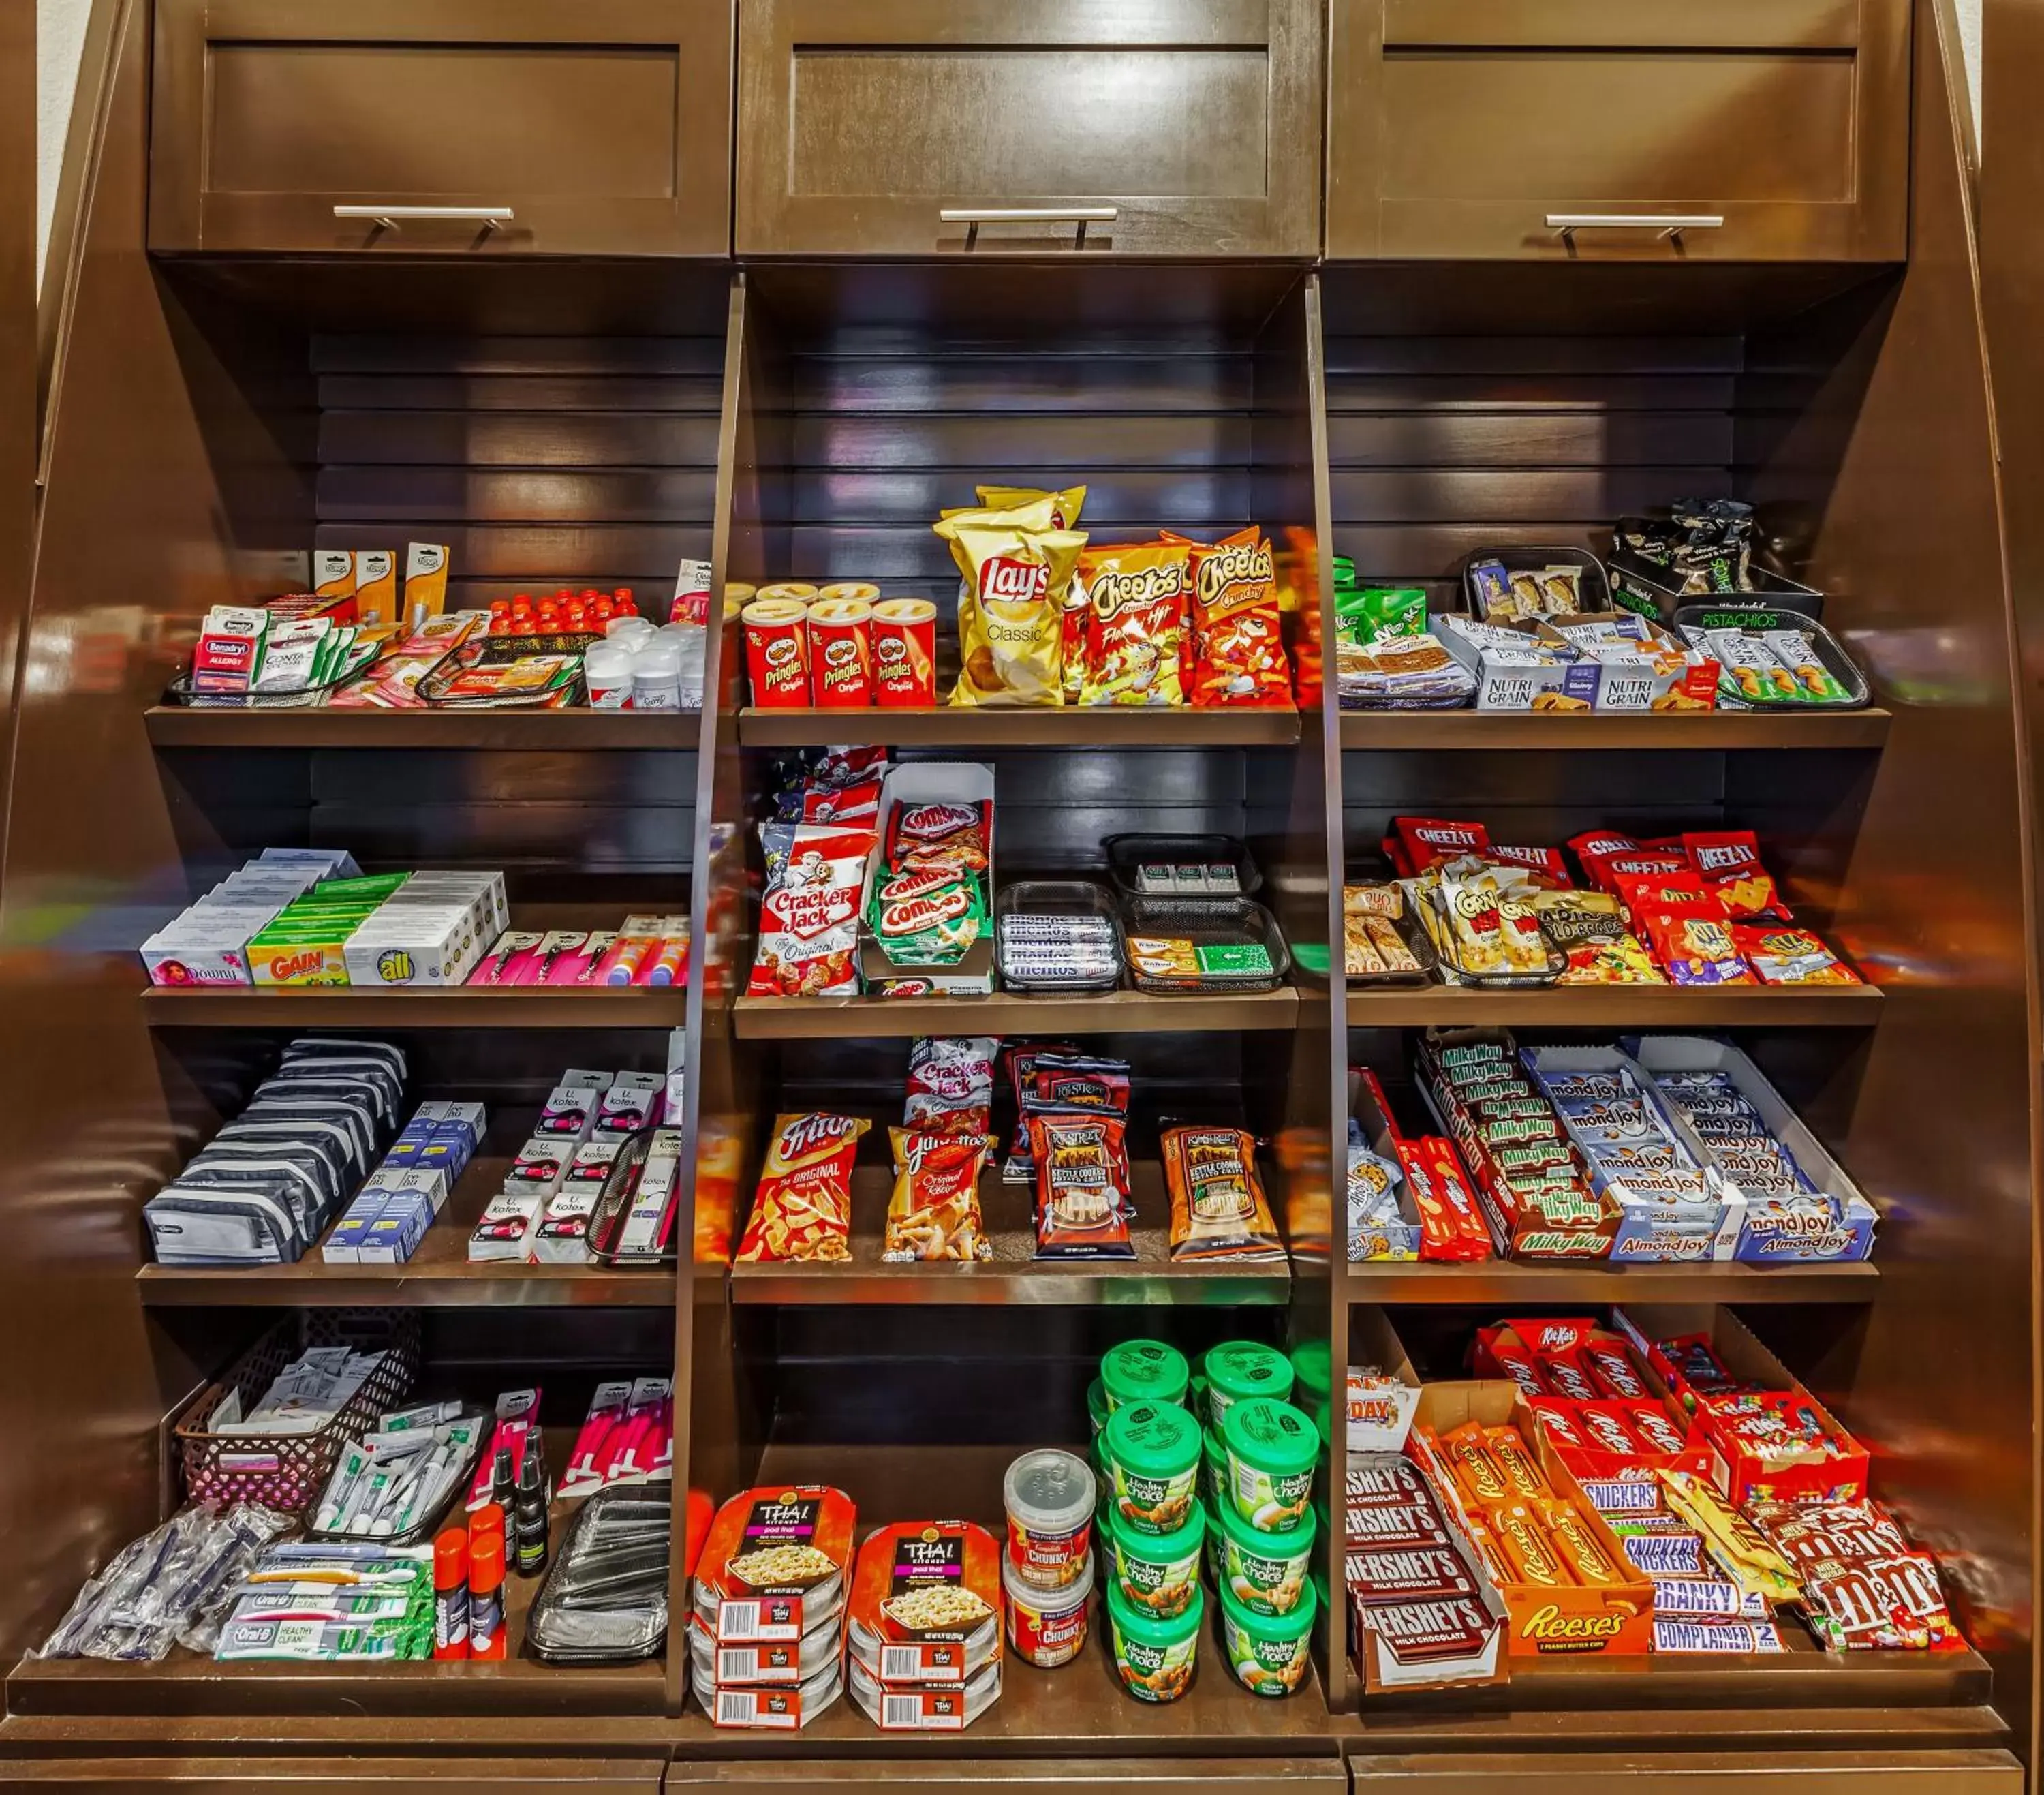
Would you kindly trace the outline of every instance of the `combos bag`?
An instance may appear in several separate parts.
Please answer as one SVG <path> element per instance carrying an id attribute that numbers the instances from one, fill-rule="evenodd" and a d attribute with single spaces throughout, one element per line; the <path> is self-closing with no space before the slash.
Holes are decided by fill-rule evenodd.
<path id="1" fill-rule="evenodd" d="M 1012 523 L 975 523 L 947 519 L 936 526 L 940 534 L 947 531 L 966 581 L 960 598 L 959 633 L 963 666 L 950 701 L 957 705 L 1058 705 L 1063 702 L 1065 607 L 1085 536 L 1078 531 L 1033 529 Z"/>
<path id="2" fill-rule="evenodd" d="M 1213 545 L 1191 544 L 1194 651 L 1193 703 L 1199 706 L 1235 705 L 1289 706 L 1293 701 L 1289 666 L 1284 648 L 1273 552 L 1258 530 L 1251 528 Z"/>
<path id="3" fill-rule="evenodd" d="M 1187 636 L 1190 586 L 1191 549 L 1188 544 L 1162 542 L 1152 544 L 1090 548 L 1080 555 L 1078 584 L 1084 588 L 1084 654 L 1078 701 L 1087 705 L 1177 706 L 1185 703 L 1182 666 Z"/>
<path id="4" fill-rule="evenodd" d="M 779 1115 L 763 1169 L 754 1205 L 736 1257 L 743 1263 L 799 1261 L 841 1262 L 848 1259 L 851 1174 L 859 1141 L 871 1124 L 863 1119 L 826 1113 L 805 1113 Z"/>

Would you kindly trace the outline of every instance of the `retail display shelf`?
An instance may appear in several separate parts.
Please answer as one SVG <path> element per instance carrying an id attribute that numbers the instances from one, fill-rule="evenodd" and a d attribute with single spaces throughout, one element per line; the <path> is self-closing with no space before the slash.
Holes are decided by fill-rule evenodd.
<path id="1" fill-rule="evenodd" d="M 813 710 L 748 707 L 739 712 L 739 740 L 745 747 L 806 747 L 843 744 L 964 749 L 1031 748 L 1126 748 L 1151 750 L 1185 748 L 1289 746 L 1300 740 L 1301 717 L 1294 710 L 1250 708 L 1171 710 L 1117 706 L 1032 707 Z"/>
<path id="2" fill-rule="evenodd" d="M 1470 710 L 1346 712 L 1339 718 L 1339 741 L 1343 750 L 1392 749 L 1457 750 L 1518 749 L 1606 751 L 1879 748 L 1887 740 L 1892 715 L 1881 708 L 1831 711 L 1712 711 L 1581 714 L 1546 712 L 1504 713 Z"/>
<path id="3" fill-rule="evenodd" d="M 1882 996 L 1874 986 L 1737 986 L 1694 987 L 1635 985 L 1512 989 L 1428 986 L 1400 989 L 1350 989 L 1346 994 L 1346 1018 L 1350 1028 L 1457 1026 L 1581 1028 L 1612 1030 L 1758 1027 L 1870 1027 L 1880 1020 Z"/>
<path id="4" fill-rule="evenodd" d="M 882 1255 L 891 1174 L 880 1166 L 858 1167 L 853 1177 L 851 1260 L 836 1263 L 738 1263 L 731 1269 L 731 1298 L 735 1304 L 803 1305 L 854 1305 L 1128 1306 L 1284 1305 L 1291 1298 L 1293 1274 L 1289 1263 L 1174 1263 L 1169 1255 L 1169 1202 L 1159 1163 L 1138 1159 L 1131 1163 L 1131 1184 L 1138 1217 L 1131 1231 L 1136 1256 L 1122 1260 L 1035 1259 L 1032 1186 L 1004 1182 L 996 1170 L 982 1175 L 980 1201 L 993 1257 L 978 1263 L 884 1263 Z"/>
<path id="5" fill-rule="evenodd" d="M 554 751 L 636 749 L 694 751 L 698 746 L 703 722 L 700 712 L 642 713 L 591 709 L 448 710 L 314 708 L 245 709 L 156 705 L 144 713 L 150 741 L 159 748 L 550 750 Z"/>
<path id="6" fill-rule="evenodd" d="M 977 997 L 738 998 L 735 1008 L 736 1034 L 742 1040 L 796 1040 L 912 1037 L 932 1033 L 1007 1035 L 1208 1033 L 1237 1031 L 1290 1031 L 1297 1025 L 1298 994 L 1289 987 L 1267 993 L 1211 996 L 1161 996 L 1128 990 L 1074 997 L 1030 997 L 1002 992 Z"/>
<path id="7" fill-rule="evenodd" d="M 1674 1265 L 1613 1265 L 1607 1261 L 1539 1263 L 1493 1260 L 1473 1263 L 1366 1263 L 1348 1265 L 1346 1280 L 1347 1299 L 1353 1302 L 1471 1305 L 1512 1301 L 1593 1303 L 1635 1301 L 1796 1304 L 1865 1304 L 1875 1301 L 1879 1275 L 1875 1263 L 1751 1265 L 1724 1261 Z"/>
<path id="8" fill-rule="evenodd" d="M 632 988 L 600 990 L 569 987 L 451 987 L 438 989 L 373 990 L 341 986 L 190 988 L 148 987 L 140 995 L 151 1026 L 303 1028 L 672 1028 L 686 1024 L 685 988 L 675 986 L 655 990 Z"/>

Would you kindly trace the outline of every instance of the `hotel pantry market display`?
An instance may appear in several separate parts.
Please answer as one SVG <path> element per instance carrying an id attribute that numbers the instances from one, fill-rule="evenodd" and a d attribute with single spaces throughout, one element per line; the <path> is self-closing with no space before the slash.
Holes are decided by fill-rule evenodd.
<path id="1" fill-rule="evenodd" d="M 0 1532 L 0 1774 L 146 1789 L 217 1778 L 618 1789 L 1027 1780 L 1291 1792 L 1827 1781 L 2015 1795 L 2034 1730 L 2033 984 L 2015 606 L 1945 21 L 1923 0 L 1712 11 L 1352 0 L 1139 0 L 1039 17 L 864 0 L 608 0 L 570 9 L 148 1 L 106 20 L 52 240 L 52 360 L 0 798 L 17 1398 Z"/>

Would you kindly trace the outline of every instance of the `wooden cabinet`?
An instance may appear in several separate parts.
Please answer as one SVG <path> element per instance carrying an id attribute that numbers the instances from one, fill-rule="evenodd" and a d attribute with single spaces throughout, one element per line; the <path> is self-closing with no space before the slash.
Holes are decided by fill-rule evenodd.
<path id="1" fill-rule="evenodd" d="M 428 9 L 405 0 L 159 0 L 156 28 L 149 238 L 156 251 L 478 254 L 722 256 L 728 252 L 732 25 L 728 0 L 451 0 Z"/>
<path id="2" fill-rule="evenodd" d="M 1330 257 L 1765 260 L 1900 260 L 1907 253 L 1910 117 L 1909 0 L 1641 0 L 1620 7 L 1600 0 L 1331 0 L 1327 251 Z"/>
<path id="3" fill-rule="evenodd" d="M 658 1758 L 625 1759 L 477 1757 L 402 1758 L 350 1754 L 272 1758 L 192 1756 L 19 1758 L 0 1763 L 0 1788 L 12 1795 L 661 1795 L 663 1764 Z"/>
<path id="4" fill-rule="evenodd" d="M 2023 1770 L 2012 1755 L 1998 1749 L 1785 1751 L 1767 1754 L 1703 1750 L 1690 1753 L 1454 1754 L 1355 1757 L 1351 1762 L 1355 1790 L 1379 1795 L 2023 1795 Z"/>
<path id="5" fill-rule="evenodd" d="M 736 245 L 744 254 L 920 255 L 954 252 L 1312 256 L 1320 248 L 1323 13 L 1317 0 L 746 0 L 740 13 Z M 1020 209 L 1034 217 L 971 220 Z"/>

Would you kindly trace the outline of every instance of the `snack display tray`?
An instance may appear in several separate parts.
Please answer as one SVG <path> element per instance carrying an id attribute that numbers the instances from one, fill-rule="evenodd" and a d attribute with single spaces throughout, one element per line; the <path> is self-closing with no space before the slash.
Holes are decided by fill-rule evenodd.
<path id="1" fill-rule="evenodd" d="M 1350 1263 L 1346 1266 L 1348 1299 L 1356 1302 L 1479 1305 L 1516 1302 L 1598 1304 L 1646 1301 L 1689 1303 L 1867 1304 L 1876 1297 L 1879 1273 L 1873 1262 L 1756 1266 L 1738 1262 L 1706 1261 L 1678 1265 L 1628 1265 L 1607 1261 L 1522 1261 L 1495 1258 L 1474 1263 L 1390 1262 Z"/>
<path id="2" fill-rule="evenodd" d="M 1662 570 L 1628 550 L 1616 547 L 1607 564 L 1616 602 L 1621 608 L 1636 610 L 1665 625 L 1673 625 L 1681 609 L 1703 601 L 1714 605 L 1749 604 L 1794 611 L 1812 621 L 1822 617 L 1824 594 L 1800 582 L 1757 566 L 1750 570 L 1756 585 L 1751 592 L 1703 595 L 1679 593 L 1665 582 Z M 1620 529 L 1631 520 L 1620 519 Z"/>
<path id="3" fill-rule="evenodd" d="M 1190 898 L 1130 896 L 1121 900 L 1124 937 L 1142 934 L 1190 940 L 1196 946 L 1259 944 L 1267 951 L 1273 967 L 1270 974 L 1245 978 L 1163 977 L 1145 974 L 1131 960 L 1129 978 L 1138 991 L 1162 995 L 1219 995 L 1273 991 L 1281 987 L 1291 965 L 1291 956 L 1273 915 L 1262 905 L 1247 898 Z"/>
<path id="4" fill-rule="evenodd" d="M 1616 609 L 1604 566 L 1599 558 L 1586 551 L 1573 548 L 1512 544 L 1474 552 L 1464 557 L 1458 571 L 1465 610 L 1477 618 L 1485 618 L 1473 577 L 1474 567 L 1487 561 L 1501 562 L 1508 574 L 1565 566 L 1580 569 L 1579 591 L 1583 614 L 1608 613 Z"/>
<path id="5" fill-rule="evenodd" d="M 996 898 L 996 970 L 1003 989 L 1020 995 L 1076 996 L 1117 990 L 1127 968 L 1126 952 L 1118 913 L 1112 895 L 1101 885 L 1087 880 L 1024 880 L 1004 886 Z M 1110 926 L 1116 967 L 1111 978 L 1016 976 L 1006 969 L 1001 938 L 1002 922 L 1012 912 L 1105 920 Z"/>
<path id="6" fill-rule="evenodd" d="M 1131 1231 L 1137 1255 L 1132 1260 L 1035 1259 L 1034 1186 L 1003 1182 L 997 1165 L 982 1174 L 979 1197 L 993 1258 L 968 1265 L 951 1263 L 887 1263 L 880 1258 L 893 1173 L 881 1163 L 855 1165 L 852 1178 L 851 1259 L 836 1263 L 736 1263 L 730 1268 L 730 1301 L 737 1305 L 837 1305 L 863 1304 L 963 1305 L 1050 1303 L 1066 1306 L 1234 1304 L 1282 1305 L 1291 1300 L 1292 1268 L 1283 1263 L 1179 1263 L 1169 1259 L 1169 1201 L 1161 1163 L 1153 1158 L 1131 1159 L 1131 1188 L 1138 1214 Z"/>
<path id="7" fill-rule="evenodd" d="M 1444 978 L 1451 971 L 1462 987 L 1488 993 L 1502 990 L 1551 988 L 1567 967 L 1567 957 L 1547 940 L 1543 930 L 1540 939 L 1550 954 L 1548 969 L 1543 972 L 1472 974 L 1463 970 L 1453 955 L 1437 955 L 1437 967 Z M 1428 888 L 1425 898 L 1439 917 L 1443 935 L 1451 943 L 1454 939 L 1439 886 Z"/>
<path id="8" fill-rule="evenodd" d="M 450 682 L 461 674 L 480 667 L 501 667 L 527 655 L 581 654 L 602 637 L 592 632 L 564 632 L 521 636 L 485 636 L 463 643 L 442 658 L 420 683 L 417 694 L 428 706 L 459 711 L 541 709 L 579 702 L 586 694 L 582 675 L 578 668 L 564 680 L 535 691 L 487 697 L 452 698 L 446 695 Z"/>
<path id="9" fill-rule="evenodd" d="M 194 689 L 189 673 L 179 676 L 165 691 L 167 708 L 198 712 L 297 710 L 324 706 L 334 694 L 360 675 L 377 656 L 378 648 L 374 643 L 359 644 L 341 672 L 328 680 L 312 686 L 267 692 L 201 692 Z"/>
<path id="10" fill-rule="evenodd" d="M 1742 628 L 1750 629 L 1795 628 L 1809 636 L 1822 665 L 1850 694 L 1845 701 L 1835 704 L 1792 700 L 1743 698 L 1739 701 L 1744 709 L 1760 712 L 1850 711 L 1867 704 L 1872 694 L 1864 675 L 1826 626 L 1813 616 L 1801 615 L 1788 607 L 1763 608 L 1757 605 L 1716 601 L 1683 605 L 1675 613 L 1674 626 L 1685 638 L 1690 628 Z"/>
<path id="11" fill-rule="evenodd" d="M 1244 842 L 1236 837 L 1219 834 L 1124 833 L 1104 838 L 1101 845 L 1116 890 L 1128 898 L 1185 898 L 1188 901 L 1255 897 L 1263 885 L 1262 877 Z M 1152 859 L 1173 863 L 1230 863 L 1235 867 L 1240 883 L 1239 891 L 1233 894 L 1145 893 L 1138 887 L 1134 875 L 1143 862 Z"/>
<path id="12" fill-rule="evenodd" d="M 1414 971 L 1387 971 L 1374 974 L 1358 974 L 1347 971 L 1344 944 L 1344 979 L 1350 989 L 1413 988 L 1433 985 L 1438 978 L 1439 959 L 1431 941 L 1408 903 L 1402 907 L 1400 916 L 1389 921 L 1419 964 Z"/>
<path id="13" fill-rule="evenodd" d="M 1339 740 L 1344 751 L 1363 750 L 1496 751 L 1531 748 L 1548 751 L 1878 749 L 1887 740 L 1892 715 L 1884 709 L 1808 706 L 1756 710 L 1558 713 L 1454 710 L 1353 710 L 1343 712 L 1339 721 Z"/>

